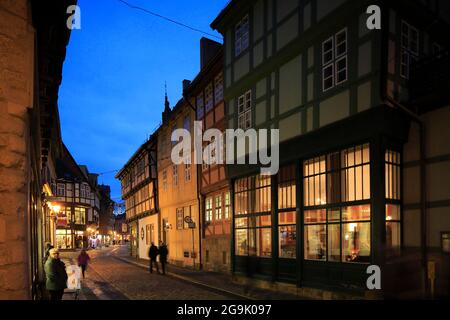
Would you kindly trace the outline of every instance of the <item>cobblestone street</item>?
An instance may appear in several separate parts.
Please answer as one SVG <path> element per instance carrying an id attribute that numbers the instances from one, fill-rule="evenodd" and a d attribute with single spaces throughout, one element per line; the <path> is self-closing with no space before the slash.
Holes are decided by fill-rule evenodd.
<path id="1" fill-rule="evenodd" d="M 224 300 L 234 298 L 226 295 L 211 291 L 172 277 L 168 276 L 159 275 L 155 273 L 151 274 L 143 268 L 120 260 L 116 257 L 126 254 L 127 247 L 116 247 L 99 249 L 87 251 L 92 260 L 86 273 L 86 279 L 82 280 L 82 288 L 79 300 L 154 300 Z M 66 252 L 62 254 L 62 258 L 66 265 L 72 264 L 76 264 L 76 259 L 78 252 Z M 73 295 L 66 293 L 64 299 L 68 300 L 73 299 Z"/>

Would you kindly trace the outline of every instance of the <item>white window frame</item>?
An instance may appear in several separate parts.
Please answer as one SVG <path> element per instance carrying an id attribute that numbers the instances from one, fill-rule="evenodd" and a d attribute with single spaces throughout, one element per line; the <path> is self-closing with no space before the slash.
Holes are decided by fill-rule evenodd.
<path id="1" fill-rule="evenodd" d="M 347 81 L 348 81 L 348 32 L 347 28 L 344 28 L 322 42 L 322 91 L 325 92 L 332 89 L 337 86 Z M 338 42 L 338 36 L 343 33 L 345 34 L 345 40 L 342 42 Z M 345 44 L 345 49 L 342 53 L 338 54 L 338 49 L 341 44 Z M 338 82 L 338 77 L 339 73 L 345 71 L 345 78 L 339 81 Z M 328 68 L 332 68 L 331 76 L 325 77 L 325 70 L 330 69 Z M 339 63 L 345 59 L 345 67 L 341 69 L 338 68 Z M 325 50 L 325 45 L 331 41 L 331 49 L 326 51 Z M 331 77 L 332 83 L 330 87 L 326 87 L 326 81 L 330 79 Z M 326 56 L 330 54 L 331 52 L 331 59 L 326 59 Z"/>
<path id="2" fill-rule="evenodd" d="M 223 206 L 223 202 L 222 195 L 221 194 L 214 196 L 214 202 L 215 208 L 214 213 L 215 211 L 215 220 L 217 221 L 222 220 L 223 216 L 223 212 L 222 208 Z"/>
<path id="3" fill-rule="evenodd" d="M 213 198 L 211 197 L 209 197 L 205 199 L 205 222 L 212 222 L 213 220 Z"/>
<path id="4" fill-rule="evenodd" d="M 249 30 L 250 27 L 249 16 L 247 13 L 236 25 L 235 28 L 235 57 L 237 57 L 247 50 L 249 46 L 250 39 L 249 38 L 250 33 Z"/>
<path id="5" fill-rule="evenodd" d="M 179 183 L 178 176 L 178 165 L 173 164 L 175 165 L 172 166 L 173 174 L 173 183 L 174 187 L 177 187 Z"/>
<path id="6" fill-rule="evenodd" d="M 191 170 L 190 155 L 188 155 L 187 157 L 186 155 L 185 162 L 184 160 L 185 164 L 184 166 L 185 168 L 185 182 L 190 182 L 191 180 Z"/>
<path id="7" fill-rule="evenodd" d="M 252 127 L 252 90 L 249 90 L 246 92 L 238 98 L 238 128 L 241 129 L 246 130 Z"/>

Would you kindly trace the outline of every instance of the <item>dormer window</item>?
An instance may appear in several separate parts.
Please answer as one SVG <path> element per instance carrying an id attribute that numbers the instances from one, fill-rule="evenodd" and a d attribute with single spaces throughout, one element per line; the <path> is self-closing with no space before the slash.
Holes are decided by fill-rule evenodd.
<path id="1" fill-rule="evenodd" d="M 238 56 L 248 48 L 249 44 L 249 17 L 247 14 L 242 20 L 238 22 L 235 28 L 235 54 L 236 58 Z"/>

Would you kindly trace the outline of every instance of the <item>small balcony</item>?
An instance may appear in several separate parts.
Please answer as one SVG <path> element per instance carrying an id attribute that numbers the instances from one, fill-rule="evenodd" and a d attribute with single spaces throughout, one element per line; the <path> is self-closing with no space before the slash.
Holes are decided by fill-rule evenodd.
<path id="1" fill-rule="evenodd" d="M 413 107 L 421 114 L 450 104 L 450 51 L 443 51 L 435 56 L 426 58 L 420 60 L 412 66 L 409 84 L 410 99 L 409 104 Z"/>

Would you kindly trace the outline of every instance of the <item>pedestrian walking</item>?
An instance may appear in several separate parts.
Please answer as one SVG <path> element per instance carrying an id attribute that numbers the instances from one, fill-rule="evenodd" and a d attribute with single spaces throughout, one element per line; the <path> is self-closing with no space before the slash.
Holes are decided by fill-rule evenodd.
<path id="1" fill-rule="evenodd" d="M 46 274 L 46 288 L 50 295 L 50 299 L 54 301 L 62 300 L 63 293 L 65 288 L 67 288 L 67 281 L 68 277 L 66 272 L 65 265 L 59 258 L 59 250 L 55 248 L 49 250 L 49 259 L 46 261 L 44 269 Z"/>
<path id="2" fill-rule="evenodd" d="M 87 268 L 88 264 L 88 263 L 90 260 L 90 258 L 86 251 L 86 250 L 83 249 L 78 257 L 78 266 L 81 267 L 83 279 L 85 278 L 85 272 Z"/>
<path id="3" fill-rule="evenodd" d="M 149 268 L 151 274 L 153 270 L 153 264 L 155 264 L 157 273 L 159 273 L 159 267 L 157 261 L 157 257 L 159 253 L 159 251 L 157 247 L 155 246 L 154 242 L 151 242 L 151 247 L 150 245 L 149 252 L 150 264 Z"/>
<path id="4" fill-rule="evenodd" d="M 165 275 L 165 266 L 167 262 L 167 257 L 169 252 L 167 247 L 165 243 L 161 242 L 160 244 L 159 251 L 160 260 L 162 268 L 162 274 Z"/>

